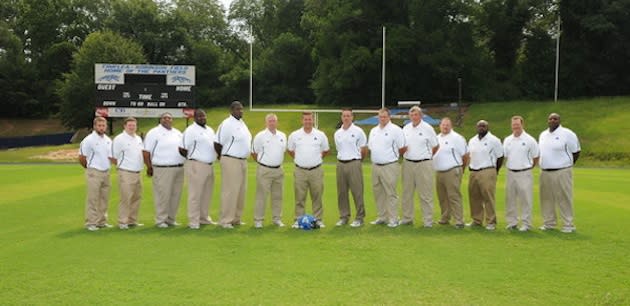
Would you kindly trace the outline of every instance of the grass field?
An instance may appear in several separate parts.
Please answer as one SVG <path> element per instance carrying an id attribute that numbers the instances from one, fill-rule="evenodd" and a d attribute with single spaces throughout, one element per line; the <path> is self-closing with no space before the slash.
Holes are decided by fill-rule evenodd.
<path id="1" fill-rule="evenodd" d="M 575 169 L 575 210 L 578 232 L 574 234 L 535 231 L 526 233 L 504 231 L 504 176 L 500 175 L 497 194 L 499 229 L 494 232 L 471 229 L 457 230 L 446 226 L 424 229 L 417 225 L 394 228 L 367 225 L 361 228 L 334 227 L 337 217 L 333 164 L 325 164 L 325 229 L 310 232 L 269 226 L 269 217 L 263 230 L 252 229 L 255 164 L 250 163 L 248 194 L 244 220 L 249 224 L 231 231 L 209 225 L 195 232 L 183 226 L 161 230 L 153 226 L 153 206 L 150 180 L 146 178 L 140 219 L 146 226 L 126 231 L 115 228 L 91 233 L 82 228 L 85 188 L 82 168 L 77 165 L 1 165 L 0 170 L 0 302 L 5 305 L 28 304 L 218 304 L 265 305 L 332 304 L 542 305 L 630 305 L 630 239 L 630 195 L 626 189 L 630 182 L 629 170 Z M 286 163 L 284 221 L 289 224 L 293 213 L 292 165 Z M 117 209 L 116 175 L 112 174 L 113 189 L 110 204 L 110 223 L 115 224 Z M 368 221 L 375 217 L 372 191 L 368 186 L 366 193 Z M 220 180 L 219 174 L 211 213 L 217 219 Z M 184 196 L 177 221 L 186 225 Z M 541 225 L 537 199 L 535 205 L 535 225 Z M 366 165 L 364 174 L 369 187 L 370 167 Z"/>

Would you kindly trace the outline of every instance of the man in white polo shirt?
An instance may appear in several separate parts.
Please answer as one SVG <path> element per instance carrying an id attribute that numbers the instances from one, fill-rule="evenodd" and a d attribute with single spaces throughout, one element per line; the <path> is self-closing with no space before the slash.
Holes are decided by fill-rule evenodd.
<path id="1" fill-rule="evenodd" d="M 414 216 L 414 198 L 416 192 L 420 199 L 423 218 L 423 226 L 426 228 L 431 228 L 433 224 L 433 199 L 434 173 L 432 161 L 433 156 L 439 147 L 435 131 L 429 124 L 422 120 L 422 112 L 419 106 L 413 106 L 409 111 L 410 122 L 403 127 L 403 131 L 408 149 L 405 153 L 402 170 L 403 194 L 402 201 L 402 210 L 403 214 L 401 224 L 413 224 Z"/>
<path id="2" fill-rule="evenodd" d="M 368 140 L 368 147 L 370 151 L 373 165 L 372 174 L 372 186 L 378 213 L 377 219 L 371 222 L 371 224 L 386 224 L 390 227 L 398 227 L 398 208 L 397 210 L 398 196 L 396 190 L 398 177 L 400 176 L 400 165 L 398 162 L 400 156 L 406 152 L 407 147 L 402 129 L 390 121 L 390 112 L 386 107 L 378 111 L 379 125 L 371 129 Z"/>
<path id="3" fill-rule="evenodd" d="M 279 227 L 284 227 L 282 220 L 283 190 L 284 173 L 282 165 L 287 145 L 287 139 L 285 134 L 277 129 L 278 119 L 275 114 L 267 114 L 265 118 L 266 128 L 254 137 L 251 156 L 258 164 L 256 174 L 256 195 L 254 215 L 254 228 L 262 228 L 265 214 L 265 204 L 268 194 L 271 198 L 272 220 L 273 224 Z"/>
<path id="4" fill-rule="evenodd" d="M 247 126 L 243 120 L 243 107 L 240 102 L 234 101 L 230 106 L 230 116 L 224 120 L 218 128 L 217 135 L 214 146 L 220 160 L 222 177 L 221 192 L 221 216 L 220 223 L 223 228 L 230 229 L 235 225 L 240 225 L 244 224 L 241 219 L 245 203 L 247 180 L 247 158 L 250 154 L 252 136 Z"/>
<path id="5" fill-rule="evenodd" d="M 188 225 L 190 229 L 196 230 L 200 228 L 200 224 L 212 224 L 214 223 L 209 216 L 209 208 L 213 193 L 214 187 L 214 175 L 213 164 L 216 159 L 216 153 L 214 147 L 215 135 L 213 129 L 206 125 L 206 114 L 204 110 L 200 109 L 196 109 L 194 113 L 194 123 L 186 128 L 183 134 L 182 141 L 179 148 L 179 153 L 187 159 L 184 166 L 185 175 L 188 181 L 188 200 L 187 204 L 188 216 Z"/>
<path id="6" fill-rule="evenodd" d="M 532 168 L 537 165 L 539 157 L 539 149 L 536 140 L 523 129 L 524 119 L 520 116 L 513 116 L 511 119 L 511 128 L 513 133 L 505 138 L 503 145 L 507 171 L 506 184 L 506 221 L 508 230 L 518 230 L 524 232 L 532 229 L 533 187 L 533 181 Z M 518 228 L 519 218 L 522 226 Z"/>
<path id="7" fill-rule="evenodd" d="M 329 151 L 329 145 L 328 140 L 325 134 L 319 130 L 313 127 L 314 121 L 312 112 L 304 112 L 302 115 L 302 128 L 293 132 L 289 136 L 287 149 L 290 156 L 294 158 L 295 165 L 294 180 L 295 202 L 295 222 L 292 227 L 299 228 L 297 218 L 305 214 L 305 204 L 307 192 L 310 192 L 313 213 L 320 227 L 325 227 L 322 220 L 323 214 L 322 198 L 324 189 L 323 178 L 324 180 L 324 172 L 321 166 L 323 162 L 323 158 Z"/>
<path id="8" fill-rule="evenodd" d="M 97 116 L 93 121 L 93 129 L 92 133 L 85 137 L 80 145 L 79 152 L 79 162 L 82 167 L 86 169 L 87 193 L 85 212 L 85 227 L 90 231 L 95 231 L 100 228 L 113 227 L 107 223 L 107 215 L 110 187 L 111 186 L 109 174 L 110 162 L 112 155 L 111 149 L 112 143 L 109 137 L 105 133 L 107 126 L 107 119 Z"/>
<path id="9" fill-rule="evenodd" d="M 486 223 L 486 229 L 491 231 L 496 229 L 496 203 L 495 199 L 497 175 L 503 163 L 503 148 L 500 140 L 489 131 L 489 125 L 487 121 L 483 120 L 479 120 L 476 125 L 477 134 L 470 139 L 468 144 L 470 160 L 470 171 L 468 188 L 470 209 L 472 221 L 468 226 L 483 226 L 484 219 Z"/>
<path id="10" fill-rule="evenodd" d="M 449 224 L 452 216 L 455 220 L 455 227 L 459 229 L 464 228 L 463 212 L 461 190 L 461 182 L 464 171 L 468 163 L 468 150 L 466 140 L 459 134 L 452 129 L 452 124 L 450 118 L 446 117 L 441 120 L 440 127 L 440 132 L 437 136 L 439 145 L 439 149 L 434 156 L 433 161 L 434 167 L 436 171 L 436 185 L 441 211 L 441 217 L 438 223 L 444 225 Z"/>
<path id="11" fill-rule="evenodd" d="M 576 228 L 573 222 L 573 175 L 572 168 L 579 157 L 581 148 L 578 138 L 574 132 L 560 125 L 561 122 L 560 115 L 552 112 L 548 117 L 548 129 L 542 132 L 539 137 L 540 155 L 540 167 L 542 171 L 540 177 L 540 191 L 541 211 L 543 216 L 544 224 L 540 229 L 544 230 L 555 229 L 557 221 L 556 212 L 556 207 L 558 207 L 563 224 L 562 232 L 567 233 L 575 232 Z"/>
<path id="12" fill-rule="evenodd" d="M 124 131 L 114 138 L 113 143 L 113 162 L 116 166 L 118 170 L 118 178 L 120 194 L 120 198 L 118 214 L 118 220 L 119 228 L 125 230 L 131 227 L 144 225 L 138 222 L 138 214 L 142 196 L 142 181 L 141 172 L 143 168 L 143 140 L 136 134 L 137 128 L 137 121 L 134 117 L 129 117 L 124 120 Z"/>
<path id="13" fill-rule="evenodd" d="M 364 222 L 365 213 L 363 192 L 364 188 L 362 165 L 362 161 L 367 154 L 367 137 L 363 130 L 359 127 L 353 124 L 353 113 L 351 108 L 343 108 L 341 114 L 342 126 L 335 132 L 334 137 L 337 153 L 337 161 L 336 174 L 338 207 L 339 209 L 340 218 L 336 225 L 341 226 L 348 223 L 351 215 L 349 201 L 349 191 L 352 192 L 356 210 L 355 220 L 349 225 L 352 227 L 360 227 Z"/>
<path id="14" fill-rule="evenodd" d="M 145 138 L 145 144 L 143 154 L 148 176 L 152 177 L 154 201 L 155 205 L 156 213 L 155 221 L 158 228 L 164 228 L 179 225 L 176 221 L 176 217 L 180 203 L 182 187 L 184 179 L 184 172 L 183 167 L 184 159 L 180 154 L 178 149 L 182 141 L 182 133 L 172 126 L 173 116 L 169 113 L 163 113 L 160 118 L 160 124 L 149 131 Z"/>

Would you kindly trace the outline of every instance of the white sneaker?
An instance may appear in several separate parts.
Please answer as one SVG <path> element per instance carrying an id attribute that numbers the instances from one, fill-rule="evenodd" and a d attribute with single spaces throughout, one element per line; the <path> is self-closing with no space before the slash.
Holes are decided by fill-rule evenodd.
<path id="1" fill-rule="evenodd" d="M 411 220 L 407 220 L 409 221 L 403 221 L 399 222 L 399 225 L 413 225 L 413 221 Z"/>
<path id="2" fill-rule="evenodd" d="M 176 222 L 173 222 L 169 224 L 167 222 L 167 225 L 172 226 L 176 227 L 174 226 L 180 226 L 180 223 Z"/>
<path id="3" fill-rule="evenodd" d="M 319 227 L 320 228 L 324 228 L 326 227 L 324 223 L 320 220 L 319 219 L 316 223 Z"/>
<path id="4" fill-rule="evenodd" d="M 542 231 L 546 231 L 553 230 L 556 228 L 550 226 L 544 225 L 538 228 Z"/>
<path id="5" fill-rule="evenodd" d="M 292 226 L 293 229 L 299 229 L 299 225 L 298 221 L 295 221 Z"/>
<path id="6" fill-rule="evenodd" d="M 279 227 L 285 227 L 285 224 L 281 221 L 277 220 L 279 221 L 273 221 L 273 224 Z"/>
<path id="7" fill-rule="evenodd" d="M 254 221 L 254 228 L 260 229 L 263 228 L 263 222 L 261 221 Z"/>
<path id="8" fill-rule="evenodd" d="M 350 227 L 357 228 L 357 227 L 361 227 L 363 224 L 363 222 L 358 220 L 354 220 L 350 225 Z"/>
<path id="9" fill-rule="evenodd" d="M 391 221 L 393 222 L 389 222 L 387 225 L 388 227 L 393 228 L 398 227 L 399 223 L 396 221 Z"/>
<path id="10" fill-rule="evenodd" d="M 338 226 L 342 226 L 347 224 L 347 221 L 343 219 L 341 219 L 334 225 Z"/>
<path id="11" fill-rule="evenodd" d="M 190 223 L 189 228 L 193 230 L 197 230 L 201 227 L 200 226 L 199 224 L 191 224 Z"/>
<path id="12" fill-rule="evenodd" d="M 110 224 L 106 223 L 105 224 L 97 225 L 98 228 L 110 228 L 114 227 Z"/>
<path id="13" fill-rule="evenodd" d="M 528 226 L 522 225 L 524 226 L 521 226 L 518 230 L 521 232 L 525 232 L 529 231 L 530 228 Z"/>
<path id="14" fill-rule="evenodd" d="M 93 225 L 89 225 L 85 227 L 87 228 L 86 229 L 89 231 L 97 231 L 100 229 L 97 226 Z"/>
<path id="15" fill-rule="evenodd" d="M 380 219 L 376 219 L 376 220 L 370 222 L 370 224 L 375 225 L 387 224 L 386 223 L 385 221 Z"/>
<path id="16" fill-rule="evenodd" d="M 211 219 L 208 220 L 210 221 L 204 221 L 200 222 L 200 224 L 209 225 L 215 225 L 219 224 Z"/>
<path id="17" fill-rule="evenodd" d="M 160 223 L 156 225 L 158 228 L 168 228 L 168 224 L 166 223 Z"/>
<path id="18" fill-rule="evenodd" d="M 130 227 L 126 224 L 119 224 L 119 229 L 124 230 L 130 229 L 128 228 Z"/>
<path id="19" fill-rule="evenodd" d="M 426 228 L 432 228 L 433 226 L 433 224 L 431 223 L 427 223 L 429 224 L 424 224 L 423 227 Z"/>
<path id="20" fill-rule="evenodd" d="M 223 224 L 222 227 L 224 229 L 233 229 L 234 227 L 233 225 L 228 223 L 229 224 Z"/>
<path id="21" fill-rule="evenodd" d="M 135 227 L 141 227 L 145 225 L 141 223 L 131 223 L 133 224 L 128 224 L 129 229 L 130 228 Z"/>
<path id="22" fill-rule="evenodd" d="M 496 225 L 494 224 L 489 224 L 486 226 L 486 230 L 491 231 L 497 230 L 496 229 Z"/>
<path id="23" fill-rule="evenodd" d="M 563 233 L 572 233 L 576 232 L 576 228 L 574 227 L 569 226 L 569 227 L 566 226 L 561 229 L 562 234 Z"/>
<path id="24" fill-rule="evenodd" d="M 519 227 L 515 224 L 513 225 L 508 225 L 506 226 L 506 230 L 517 230 L 518 228 Z"/>

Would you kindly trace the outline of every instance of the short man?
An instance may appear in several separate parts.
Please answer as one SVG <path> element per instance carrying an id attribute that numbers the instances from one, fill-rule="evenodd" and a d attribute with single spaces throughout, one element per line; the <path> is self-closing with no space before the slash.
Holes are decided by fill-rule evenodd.
<path id="1" fill-rule="evenodd" d="M 297 228 L 299 227 L 297 219 L 305 213 L 305 204 L 307 192 L 310 192 L 313 214 L 317 220 L 319 227 L 325 227 L 322 220 L 323 214 L 322 197 L 324 189 L 323 178 L 324 180 L 324 172 L 322 168 L 323 158 L 329 151 L 329 145 L 328 140 L 325 134 L 319 130 L 313 127 L 314 121 L 312 112 L 304 112 L 302 115 L 302 128 L 291 133 L 288 139 L 288 145 L 287 149 L 290 156 L 294 158 L 295 166 L 294 178 L 295 206 L 295 222 L 292 227 Z"/>
<path id="2" fill-rule="evenodd" d="M 188 214 L 188 225 L 190 229 L 196 230 L 200 228 L 200 224 L 212 224 L 214 223 L 209 216 L 209 206 L 212 199 L 214 184 L 214 175 L 213 164 L 216 159 L 216 153 L 214 147 L 215 135 L 213 129 L 206 125 L 206 113 L 201 108 L 194 111 L 194 121 L 196 122 L 185 129 L 179 149 L 180 154 L 187 159 L 184 166 L 185 174 L 188 181 L 188 202 L 187 206 Z"/>
<path id="3" fill-rule="evenodd" d="M 169 113 L 163 113 L 160 118 L 160 124 L 152 129 L 146 134 L 145 143 L 143 154 L 148 176 L 152 177 L 154 201 L 155 205 L 156 213 L 155 221 L 158 228 L 164 228 L 179 225 L 176 221 L 176 216 L 178 211 L 184 177 L 184 172 L 183 167 L 184 159 L 179 153 L 178 149 L 182 141 L 182 133 L 177 129 L 172 126 L 173 116 Z"/>
<path id="4" fill-rule="evenodd" d="M 224 120 L 218 128 L 217 135 L 214 145 L 215 150 L 220 160 L 222 177 L 221 194 L 221 212 L 220 223 L 224 229 L 232 229 L 234 225 L 240 225 L 244 224 L 241 219 L 245 203 L 247 180 L 247 158 L 250 154 L 250 149 L 252 137 L 248 127 L 242 119 L 243 115 L 243 107 L 240 102 L 234 101 L 230 106 L 230 116 Z"/>
<path id="5" fill-rule="evenodd" d="M 398 177 L 400 176 L 400 165 L 398 162 L 400 156 L 406 152 L 407 147 L 402 129 L 390 121 L 390 111 L 386 108 L 382 108 L 378 113 L 379 125 L 371 129 L 369 134 L 368 147 L 371 153 L 371 159 L 373 164 L 372 175 L 372 185 L 378 213 L 377 219 L 371 222 L 371 224 L 386 224 L 392 228 L 398 226 L 398 211 L 397 207 L 398 197 L 396 189 Z"/>
<path id="6" fill-rule="evenodd" d="M 523 129 L 524 119 L 520 116 L 512 116 L 511 123 L 512 135 L 505 138 L 503 145 L 507 171 L 506 184 L 506 215 L 507 229 L 512 230 L 518 229 L 523 232 L 532 229 L 533 186 L 533 181 L 532 168 L 537 165 L 539 157 L 539 149 L 536 140 Z M 518 228 L 519 218 L 522 226 Z M 520 217 L 519 214 L 519 205 L 520 207 Z"/>
<path id="7" fill-rule="evenodd" d="M 363 130 L 359 127 L 353 124 L 353 113 L 351 109 L 346 108 L 341 111 L 342 126 L 334 133 L 334 138 L 337 151 L 337 165 L 336 169 L 338 204 L 340 218 L 336 225 L 341 226 L 347 224 L 350 218 L 349 191 L 351 191 L 354 200 L 356 211 L 355 220 L 349 225 L 352 227 L 359 227 L 363 224 L 365 215 L 364 200 L 363 194 L 364 188 L 362 165 L 362 161 L 367 154 L 367 137 Z"/>
<path id="8" fill-rule="evenodd" d="M 556 207 L 558 207 L 563 224 L 562 232 L 567 233 L 575 232 L 576 229 L 573 223 L 573 177 L 572 168 L 579 157 L 581 148 L 579 141 L 575 133 L 559 124 L 561 123 L 560 115 L 552 112 L 548 117 L 548 130 L 543 131 L 539 136 L 540 156 L 540 166 L 542 171 L 540 177 L 540 191 L 541 211 L 543 216 L 544 224 L 540 229 L 545 230 L 555 229 L 557 220 L 556 213 Z"/>
<path id="9" fill-rule="evenodd" d="M 119 228 L 125 230 L 131 227 L 144 225 L 138 222 L 138 214 L 141 201 L 142 191 L 142 183 L 141 172 L 143 168 L 143 143 L 141 137 L 136 135 L 137 127 L 137 121 L 134 117 L 129 117 L 124 120 L 124 131 L 114 138 L 113 143 L 113 162 L 116 166 L 118 170 L 118 178 L 120 194 L 120 200 L 118 214 L 118 218 Z"/>
<path id="10" fill-rule="evenodd" d="M 285 226 L 282 221 L 283 189 L 284 172 L 282 166 L 287 145 L 287 139 L 285 134 L 277 129 L 278 119 L 275 114 L 269 114 L 265 116 L 266 129 L 260 132 L 254 137 L 251 154 L 253 159 L 257 161 L 258 165 L 256 173 L 256 184 L 257 182 L 254 216 L 254 228 L 262 228 L 265 214 L 265 203 L 268 195 L 271 195 L 272 221 L 276 226 L 281 227 Z"/>
<path id="11" fill-rule="evenodd" d="M 110 187 L 110 179 L 109 175 L 110 161 L 112 157 L 111 148 L 112 143 L 109 137 L 105 133 L 107 126 L 107 120 L 102 117 L 96 117 L 93 121 L 93 129 L 92 133 L 85 137 L 80 145 L 79 152 L 79 162 L 82 167 L 86 169 L 87 192 L 87 196 L 85 212 L 85 225 L 88 231 L 95 231 L 100 228 L 113 227 L 107 223 L 107 215 Z"/>
<path id="12" fill-rule="evenodd" d="M 433 224 L 433 198 L 434 174 L 432 160 L 433 156 L 439 147 L 435 131 L 429 124 L 422 120 L 422 112 L 419 106 L 413 106 L 409 111 L 410 122 L 402 128 L 408 148 L 404 155 L 402 171 L 403 190 L 402 207 L 403 216 L 400 224 L 413 224 L 414 216 L 414 198 L 416 192 L 420 199 L 423 216 L 423 224 L 425 228 L 431 228 Z"/>
<path id="13" fill-rule="evenodd" d="M 439 145 L 439 149 L 434 156 L 433 162 L 436 173 L 436 185 L 441 211 L 441 217 L 438 223 L 444 225 L 449 224 L 452 216 L 455 220 L 455 227 L 459 229 L 464 228 L 463 212 L 461 190 L 461 181 L 466 167 L 468 163 L 468 150 L 466 140 L 459 134 L 452 129 L 452 124 L 450 118 L 446 117 L 441 120 L 440 127 L 440 134 L 437 135 Z"/>
<path id="14" fill-rule="evenodd" d="M 489 126 L 488 122 L 484 120 L 479 120 L 476 125 L 477 135 L 470 139 L 468 144 L 470 160 L 470 172 L 468 189 L 470 209 L 472 221 L 468 226 L 483 226 L 484 218 L 486 222 L 486 229 L 491 231 L 496 229 L 496 203 L 495 199 L 497 175 L 503 163 L 503 148 L 500 139 L 493 135 L 489 130 Z"/>

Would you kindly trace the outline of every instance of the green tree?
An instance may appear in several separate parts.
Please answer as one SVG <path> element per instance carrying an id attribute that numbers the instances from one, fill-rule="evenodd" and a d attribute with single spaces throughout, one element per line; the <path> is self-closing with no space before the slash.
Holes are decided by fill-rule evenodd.
<path id="1" fill-rule="evenodd" d="M 60 111 L 60 116 L 64 124 L 71 128 L 82 128 L 91 126 L 95 108 L 94 65 L 98 63 L 125 63 L 134 64 L 147 63 L 142 51 L 142 47 L 134 41 L 125 38 L 113 32 L 106 31 L 104 32 L 94 32 L 88 36 L 78 52 L 74 56 L 71 72 L 64 74 L 63 78 L 58 87 L 58 93 L 62 100 Z"/>

